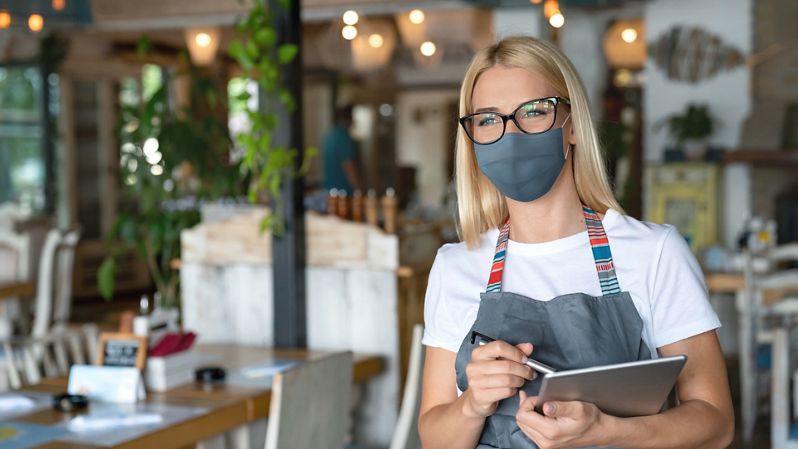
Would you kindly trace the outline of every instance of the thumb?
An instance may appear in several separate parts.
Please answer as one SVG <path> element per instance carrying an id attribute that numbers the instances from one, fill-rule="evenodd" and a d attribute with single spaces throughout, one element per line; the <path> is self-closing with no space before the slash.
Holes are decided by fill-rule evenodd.
<path id="1" fill-rule="evenodd" d="M 543 409 L 545 416 L 553 418 L 557 418 L 568 417 L 574 414 L 574 409 L 573 404 L 568 402 L 563 402 L 551 401 L 544 404 Z"/>

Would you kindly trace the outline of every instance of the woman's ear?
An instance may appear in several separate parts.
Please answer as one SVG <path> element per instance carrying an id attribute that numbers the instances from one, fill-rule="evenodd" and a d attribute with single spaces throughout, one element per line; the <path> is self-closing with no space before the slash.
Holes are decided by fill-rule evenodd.
<path id="1" fill-rule="evenodd" d="M 576 144 L 576 138 L 574 130 L 573 122 L 571 120 L 568 125 L 568 134 L 567 139 L 569 144 L 575 146 Z"/>

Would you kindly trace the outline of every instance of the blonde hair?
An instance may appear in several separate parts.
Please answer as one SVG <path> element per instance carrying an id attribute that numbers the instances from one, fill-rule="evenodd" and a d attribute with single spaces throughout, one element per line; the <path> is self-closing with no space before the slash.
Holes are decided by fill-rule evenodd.
<path id="1" fill-rule="evenodd" d="M 612 192 L 604 164 L 604 159 L 590 111 L 585 89 L 571 62 L 553 44 L 530 37 L 515 36 L 506 38 L 491 46 L 480 50 L 473 58 L 466 72 L 461 89 L 459 111 L 461 117 L 472 112 L 471 100 L 474 86 L 481 73 L 496 65 L 513 68 L 520 68 L 537 73 L 549 83 L 559 96 L 570 99 L 571 119 L 576 139 L 575 151 L 573 151 L 574 178 L 577 194 L 583 203 L 599 213 L 605 213 L 609 207 L 623 212 Z M 458 127 L 455 168 L 458 210 L 458 233 L 470 248 L 475 246 L 481 234 L 490 229 L 501 225 L 508 215 L 505 198 L 479 169 L 474 153 L 473 144 L 461 127 Z"/>

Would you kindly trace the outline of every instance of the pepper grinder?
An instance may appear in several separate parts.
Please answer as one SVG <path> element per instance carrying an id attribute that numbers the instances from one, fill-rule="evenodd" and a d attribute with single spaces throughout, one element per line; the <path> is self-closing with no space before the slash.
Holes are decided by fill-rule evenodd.
<path id="1" fill-rule="evenodd" d="M 374 189 L 369 189 L 367 195 L 365 199 L 365 209 L 366 221 L 369 225 L 374 226 L 378 226 L 378 202 L 376 193 Z"/>
<path id="2" fill-rule="evenodd" d="M 338 190 L 334 188 L 328 192 L 327 201 L 327 211 L 328 215 L 337 215 L 337 210 Z"/>
<path id="3" fill-rule="evenodd" d="M 361 190 L 355 190 L 353 194 L 351 205 L 352 210 L 351 211 L 352 217 L 352 221 L 360 223 L 363 222 L 363 196 Z"/>
<path id="4" fill-rule="evenodd" d="M 384 229 L 386 233 L 392 234 L 396 234 L 397 206 L 397 199 L 395 195 L 395 190 L 392 188 L 388 188 L 385 195 L 382 199 L 383 214 L 384 222 Z"/>
<path id="5" fill-rule="evenodd" d="M 346 191 L 341 190 L 338 195 L 337 204 L 337 215 L 341 218 L 345 220 L 349 218 L 349 202 Z"/>

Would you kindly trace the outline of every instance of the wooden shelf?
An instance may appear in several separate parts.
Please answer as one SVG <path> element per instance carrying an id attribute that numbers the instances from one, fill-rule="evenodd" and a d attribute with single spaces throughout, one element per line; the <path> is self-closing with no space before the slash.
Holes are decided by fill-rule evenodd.
<path id="1" fill-rule="evenodd" d="M 742 150 L 728 151 L 724 153 L 724 162 L 729 163 L 733 163 L 740 162 L 755 165 L 777 165 L 781 166 L 785 165 L 789 166 L 798 165 L 798 149 L 793 150 L 741 149 Z"/>

